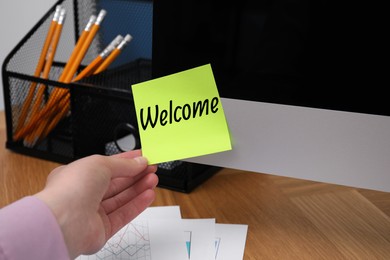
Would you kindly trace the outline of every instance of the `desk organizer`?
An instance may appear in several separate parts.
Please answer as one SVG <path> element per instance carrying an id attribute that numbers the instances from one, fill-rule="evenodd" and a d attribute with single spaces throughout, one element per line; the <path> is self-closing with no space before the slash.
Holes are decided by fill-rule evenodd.
<path id="1" fill-rule="evenodd" d="M 112 155 L 121 152 L 117 144 L 118 134 L 117 128 L 122 125 L 130 125 L 138 129 L 130 85 L 152 79 L 152 62 L 151 55 L 145 55 L 146 51 L 133 48 L 131 41 L 126 48 L 132 54 L 120 53 L 122 59 L 102 72 L 73 83 L 65 84 L 57 81 L 78 38 L 89 18 L 93 14 L 97 15 L 100 9 L 105 9 L 107 14 L 100 28 L 80 66 L 80 70 L 91 62 L 107 45 L 112 39 L 113 35 L 120 35 L 132 34 L 133 28 L 126 22 L 130 14 L 133 18 L 132 24 L 142 23 L 149 13 L 151 18 L 152 1 L 114 1 L 64 0 L 56 3 L 41 19 L 11 52 L 4 61 L 2 69 L 7 132 L 6 147 L 14 152 L 61 163 L 67 163 L 92 154 Z M 21 113 L 21 109 L 33 83 L 46 85 L 45 98 L 46 102 L 52 92 L 59 89 L 67 90 L 70 94 L 70 108 L 67 114 L 45 138 L 33 146 L 27 145 L 22 141 L 13 139 Z M 182 192 L 189 192 L 219 170 L 217 167 L 180 161 L 173 161 L 160 164 L 157 171 L 159 178 L 159 186 Z M 59 4 L 65 8 L 67 13 L 62 33 L 54 61 L 47 79 L 34 77 L 34 71 L 50 24 L 56 7 Z M 138 41 L 138 46 L 151 46 L 151 32 L 141 33 L 137 37 L 133 36 L 136 46 Z M 136 143 L 140 145 L 139 134 L 133 134 Z M 122 21 L 116 26 L 111 26 L 116 21 Z M 132 149 L 139 148 L 135 145 Z"/>

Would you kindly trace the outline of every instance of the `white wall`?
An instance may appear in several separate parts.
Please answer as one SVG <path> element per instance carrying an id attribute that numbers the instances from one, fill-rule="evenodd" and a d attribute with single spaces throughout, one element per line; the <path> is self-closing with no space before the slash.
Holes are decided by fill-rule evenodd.
<path id="1" fill-rule="evenodd" d="M 0 60 L 1 66 L 6 57 L 10 52 L 23 37 L 38 21 L 56 1 L 54 0 L 0 0 L 0 32 L 1 36 L 0 55 Z M 3 88 L 1 70 L 0 72 L 1 77 L 0 86 L 0 110 L 4 110 L 4 105 Z"/>

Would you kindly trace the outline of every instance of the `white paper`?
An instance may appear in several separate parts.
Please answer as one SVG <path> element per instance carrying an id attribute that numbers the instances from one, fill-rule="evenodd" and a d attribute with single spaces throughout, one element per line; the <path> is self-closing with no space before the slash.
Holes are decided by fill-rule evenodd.
<path id="1" fill-rule="evenodd" d="M 216 236 L 216 260 L 242 260 L 244 255 L 245 246 L 246 240 L 247 235 L 248 225 L 238 224 L 219 224 L 218 222 L 215 226 Z"/>
<path id="2" fill-rule="evenodd" d="M 188 258 L 185 241 L 185 234 L 183 231 L 183 224 L 182 219 L 148 219 L 149 223 L 151 254 L 153 260 L 187 260 Z"/>
<path id="3" fill-rule="evenodd" d="M 135 220 L 143 218 L 159 218 L 157 219 L 166 218 L 172 218 L 181 219 L 181 215 L 180 208 L 179 206 L 152 206 L 154 207 L 149 207 L 147 208 L 139 215 L 133 220 Z"/>
<path id="4" fill-rule="evenodd" d="M 139 259 L 148 260 L 166 260 L 164 259 L 180 260 L 187 259 L 184 238 L 180 208 L 177 206 L 168 206 L 164 207 L 149 207 L 136 218 L 116 233 L 112 238 L 108 240 L 104 247 L 98 253 L 91 255 L 83 255 L 75 259 L 78 260 L 99 260 L 103 259 L 108 260 L 124 259 L 133 260 Z M 167 258 L 167 251 L 171 255 Z"/>
<path id="5" fill-rule="evenodd" d="M 186 239 L 187 252 L 190 260 L 215 260 L 215 219 L 183 219 L 183 226 Z"/>
<path id="6" fill-rule="evenodd" d="M 222 224 L 216 223 L 214 218 L 200 219 L 182 219 L 179 206 L 163 206 L 159 207 L 149 207 L 135 219 L 115 234 L 105 245 L 100 251 L 93 255 L 77 257 L 76 260 L 115 260 L 119 259 L 134 260 L 225 260 L 242 260 L 244 255 L 245 246 L 248 226 L 240 224 Z"/>

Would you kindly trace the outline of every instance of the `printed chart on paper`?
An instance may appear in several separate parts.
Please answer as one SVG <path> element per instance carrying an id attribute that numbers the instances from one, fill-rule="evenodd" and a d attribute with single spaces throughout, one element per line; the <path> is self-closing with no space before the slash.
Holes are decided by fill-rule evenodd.
<path id="1" fill-rule="evenodd" d="M 123 228 L 114 236 L 110 239 L 100 251 L 93 255 L 87 256 L 82 256 L 77 259 L 82 260 L 119 260 L 123 259 L 130 260 L 151 260 L 151 256 L 148 221 L 146 220 L 141 220 L 130 223 Z"/>

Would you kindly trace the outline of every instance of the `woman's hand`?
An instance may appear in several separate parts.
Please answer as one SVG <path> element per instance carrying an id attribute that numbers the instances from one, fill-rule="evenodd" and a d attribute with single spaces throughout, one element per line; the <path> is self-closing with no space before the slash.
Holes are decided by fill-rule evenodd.
<path id="1" fill-rule="evenodd" d="M 141 156 L 141 151 L 137 150 L 111 156 L 93 155 L 73 162 L 65 166 L 61 166 L 53 170 L 48 177 L 45 188 L 34 196 L 45 202 L 53 212 L 60 226 L 71 257 L 75 258 L 82 254 L 93 254 L 102 248 L 108 239 L 142 212 L 152 203 L 155 197 L 154 189 L 159 181 L 155 173 L 158 167 L 147 165 L 147 159 Z"/>

